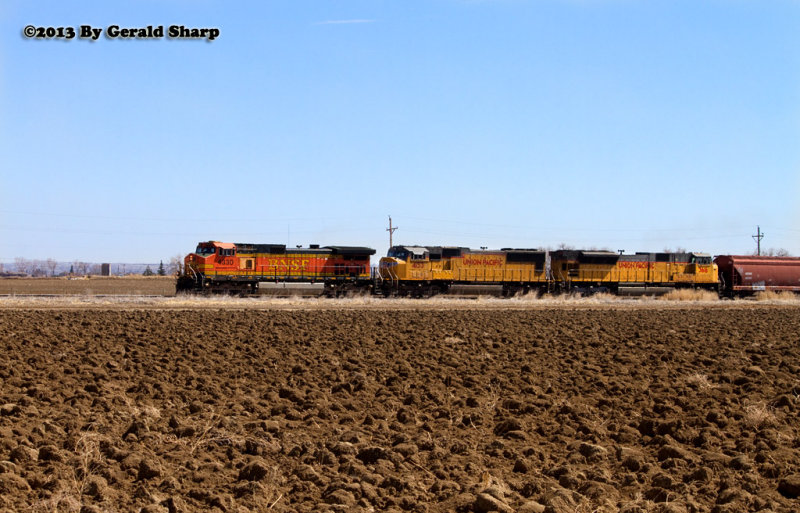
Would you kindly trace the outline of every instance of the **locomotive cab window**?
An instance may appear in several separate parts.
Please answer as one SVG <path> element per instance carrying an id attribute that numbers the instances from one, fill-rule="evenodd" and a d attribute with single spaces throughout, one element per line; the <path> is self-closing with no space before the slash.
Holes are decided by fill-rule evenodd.
<path id="1" fill-rule="evenodd" d="M 203 256 L 214 254 L 216 252 L 216 248 L 212 247 L 202 246 L 198 246 L 195 251 L 196 254 Z"/>
<path id="2" fill-rule="evenodd" d="M 392 258 L 396 258 L 402 260 L 406 260 L 408 256 L 408 251 L 404 249 L 398 248 L 391 248 L 388 252 L 387 256 Z"/>

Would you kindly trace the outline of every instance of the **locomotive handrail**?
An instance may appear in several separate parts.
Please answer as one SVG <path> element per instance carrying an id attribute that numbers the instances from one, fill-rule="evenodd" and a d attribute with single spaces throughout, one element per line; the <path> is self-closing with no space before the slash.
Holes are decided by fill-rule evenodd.
<path id="1" fill-rule="evenodd" d="M 391 280 L 390 283 L 391 288 L 394 289 L 397 283 L 399 286 L 399 278 L 394 272 L 393 268 L 391 267 L 386 267 L 388 273 Z"/>

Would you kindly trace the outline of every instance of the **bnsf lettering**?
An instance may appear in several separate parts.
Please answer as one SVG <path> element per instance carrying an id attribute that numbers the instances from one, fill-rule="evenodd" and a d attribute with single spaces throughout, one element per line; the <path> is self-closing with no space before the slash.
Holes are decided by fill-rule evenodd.
<path id="1" fill-rule="evenodd" d="M 262 265 L 270 269 L 277 268 L 285 268 L 293 271 L 296 270 L 306 270 L 309 263 L 309 259 L 297 259 L 275 258 L 270 259 L 264 259 L 264 263 Z"/>

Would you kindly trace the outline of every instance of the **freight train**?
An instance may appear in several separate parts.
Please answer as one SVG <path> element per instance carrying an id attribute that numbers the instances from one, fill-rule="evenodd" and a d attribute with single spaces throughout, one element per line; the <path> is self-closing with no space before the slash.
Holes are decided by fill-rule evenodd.
<path id="1" fill-rule="evenodd" d="M 184 271 L 178 278 L 177 291 L 250 295 L 280 288 L 298 288 L 330 296 L 357 294 L 422 297 L 459 292 L 508 296 L 534 291 L 542 293 L 591 293 L 604 292 L 622 295 L 656 295 L 683 288 L 714 291 L 725 297 L 750 294 L 765 290 L 800 292 L 800 258 L 723 255 L 714 258 L 706 253 L 674 252 L 624 254 L 606 251 L 563 250 L 551 251 L 511 248 L 492 250 L 445 246 L 392 246 L 374 269 L 369 260 L 376 250 L 367 247 L 314 245 L 292 249 L 280 244 L 227 243 L 210 241 L 200 243 L 195 251 L 185 258 Z"/>

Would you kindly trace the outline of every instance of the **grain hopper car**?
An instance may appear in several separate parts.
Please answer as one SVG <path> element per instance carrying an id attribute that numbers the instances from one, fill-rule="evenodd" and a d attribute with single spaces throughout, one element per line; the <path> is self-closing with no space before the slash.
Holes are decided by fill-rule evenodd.
<path id="1" fill-rule="evenodd" d="M 728 297 L 750 295 L 760 291 L 788 291 L 800 293 L 800 258 L 744 255 L 719 255 L 714 260 L 719 269 L 721 295 Z"/>

